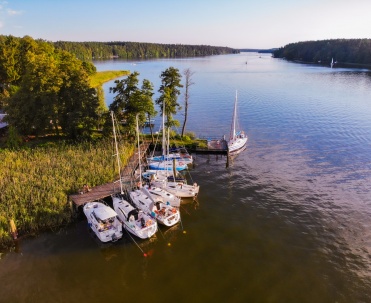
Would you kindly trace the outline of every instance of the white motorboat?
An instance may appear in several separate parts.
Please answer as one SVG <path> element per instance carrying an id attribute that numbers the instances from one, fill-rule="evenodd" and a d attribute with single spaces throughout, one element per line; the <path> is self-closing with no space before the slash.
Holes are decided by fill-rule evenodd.
<path id="1" fill-rule="evenodd" d="M 114 209 L 122 223 L 124 228 L 134 235 L 142 239 L 150 238 L 152 236 L 156 233 L 158 228 L 156 220 L 149 215 L 138 209 L 132 206 L 129 202 L 124 199 L 122 195 L 118 195 L 116 196 L 112 196 L 113 204 Z"/>
<path id="2" fill-rule="evenodd" d="M 157 222 L 166 226 L 172 226 L 180 221 L 180 213 L 178 209 L 170 205 L 168 205 L 162 202 L 162 199 L 159 198 L 155 200 L 150 195 L 145 192 L 145 189 L 137 189 L 130 192 L 129 194 L 132 201 L 138 208 L 155 218 L 156 218 Z"/>
<path id="3" fill-rule="evenodd" d="M 231 133 L 230 138 L 228 142 L 228 150 L 231 155 L 235 155 L 238 154 L 243 151 L 246 147 L 247 142 L 248 138 L 242 130 L 237 130 L 237 90 L 236 92 L 236 96 L 234 106 L 234 110 L 232 120 Z"/>
<path id="4" fill-rule="evenodd" d="M 118 219 L 117 214 L 114 210 L 107 205 L 102 202 L 94 201 L 96 202 L 89 202 L 84 205 L 83 210 L 84 213 L 87 218 L 89 226 L 95 233 L 99 239 L 103 242 L 107 242 L 111 241 L 114 242 L 121 238 L 123 233 L 122 230 L 122 225 Z"/>

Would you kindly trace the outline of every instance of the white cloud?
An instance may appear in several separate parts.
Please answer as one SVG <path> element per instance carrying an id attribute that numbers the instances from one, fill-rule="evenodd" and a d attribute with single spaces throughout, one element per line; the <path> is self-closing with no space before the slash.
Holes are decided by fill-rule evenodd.
<path id="1" fill-rule="evenodd" d="M 18 11 L 10 9 L 8 9 L 7 12 L 8 15 L 12 16 L 16 15 L 20 15 L 24 12 L 21 11 Z"/>

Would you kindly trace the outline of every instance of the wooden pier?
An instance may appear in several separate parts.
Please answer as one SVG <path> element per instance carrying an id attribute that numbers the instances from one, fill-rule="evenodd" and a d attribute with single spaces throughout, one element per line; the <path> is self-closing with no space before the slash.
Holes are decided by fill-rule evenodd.
<path id="1" fill-rule="evenodd" d="M 222 154 L 227 155 L 228 153 L 228 145 L 226 140 L 224 139 L 209 139 L 211 140 L 207 140 L 207 145 L 209 146 L 205 149 L 198 148 L 194 151 L 195 153 L 208 154 Z"/>
<path id="2" fill-rule="evenodd" d="M 100 185 L 90 188 L 90 191 L 83 193 L 78 193 L 69 196 L 69 201 L 71 201 L 74 205 L 78 207 L 88 202 L 96 201 L 110 196 L 111 194 L 120 193 L 121 189 L 120 188 L 119 180 L 117 180 L 112 182 Z M 122 182 L 126 184 L 130 184 L 136 169 L 139 165 L 139 155 L 138 150 L 130 157 L 127 164 L 123 170 L 122 168 L 121 174 Z M 140 150 L 140 154 L 144 157 L 147 153 L 149 147 L 149 143 L 141 143 Z"/>

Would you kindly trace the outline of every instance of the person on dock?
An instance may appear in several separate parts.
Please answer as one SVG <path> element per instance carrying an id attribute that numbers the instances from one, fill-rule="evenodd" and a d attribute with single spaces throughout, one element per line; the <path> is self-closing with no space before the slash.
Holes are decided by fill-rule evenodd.
<path id="1" fill-rule="evenodd" d="M 83 189 L 82 193 L 86 193 L 91 191 L 90 187 L 88 186 L 90 185 L 85 184 L 83 185 Z"/>

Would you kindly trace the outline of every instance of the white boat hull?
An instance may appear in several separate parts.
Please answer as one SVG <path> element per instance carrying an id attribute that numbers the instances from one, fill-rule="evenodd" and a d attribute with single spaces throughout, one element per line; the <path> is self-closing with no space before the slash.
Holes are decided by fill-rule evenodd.
<path id="1" fill-rule="evenodd" d="M 249 139 L 246 137 L 242 137 L 244 138 L 236 138 L 228 142 L 228 150 L 230 154 L 234 154 L 238 153 L 242 151 L 246 148 L 247 140 Z"/>
<path id="2" fill-rule="evenodd" d="M 83 208 L 84 213 L 87 218 L 89 226 L 94 232 L 98 238 L 102 242 L 114 242 L 121 238 L 123 234 L 122 231 L 122 225 L 118 220 L 116 212 L 106 205 L 100 202 L 90 202 L 85 204 Z"/>
<path id="3" fill-rule="evenodd" d="M 164 204 L 160 199 L 156 201 L 146 194 L 141 190 L 134 190 L 129 193 L 131 199 L 136 206 L 144 212 L 150 215 L 155 218 L 156 218 L 157 222 L 166 226 L 172 226 L 176 224 L 180 221 L 180 215 L 179 210 L 172 206 Z"/>
<path id="4" fill-rule="evenodd" d="M 146 214 L 134 208 L 130 203 L 119 196 L 112 196 L 113 206 L 119 218 L 122 223 L 124 228 L 134 235 L 142 239 L 151 238 L 157 231 L 157 222 L 153 218 Z"/>

